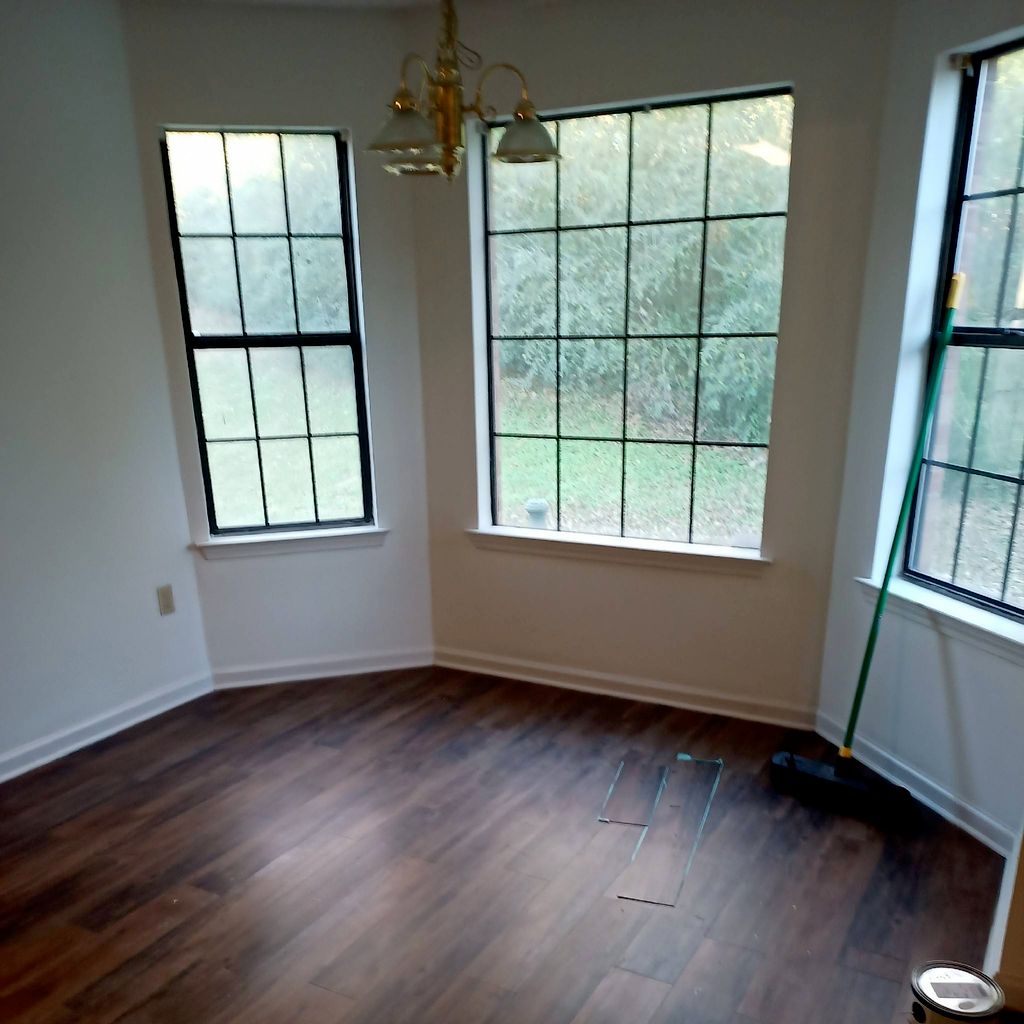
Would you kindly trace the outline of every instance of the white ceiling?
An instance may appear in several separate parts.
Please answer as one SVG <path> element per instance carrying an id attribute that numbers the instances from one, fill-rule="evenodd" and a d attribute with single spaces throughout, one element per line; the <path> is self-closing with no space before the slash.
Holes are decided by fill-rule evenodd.
<path id="1" fill-rule="evenodd" d="M 388 8 L 392 9 L 431 6 L 437 6 L 439 0 L 207 0 L 207 2 L 256 4 L 272 6 L 309 6 L 347 8 Z M 464 4 L 471 0 L 460 0 Z"/>
<path id="2" fill-rule="evenodd" d="M 439 7 L 439 0 L 205 0 L 206 3 L 229 3 L 256 4 L 267 7 L 354 7 L 398 10 L 402 8 L 419 7 Z M 543 6 L 557 0 L 497 0 L 497 2 L 514 3 L 529 6 Z M 483 0 L 457 0 L 457 8 L 465 8 L 481 2 Z"/>

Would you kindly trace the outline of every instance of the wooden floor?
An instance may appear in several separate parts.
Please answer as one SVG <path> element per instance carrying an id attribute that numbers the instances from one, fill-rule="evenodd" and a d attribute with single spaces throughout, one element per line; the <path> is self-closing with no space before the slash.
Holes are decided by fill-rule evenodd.
<path id="1" fill-rule="evenodd" d="M 763 765 L 773 750 L 788 743 L 815 754 L 818 740 L 769 726 L 433 668 L 215 694 L 0 787 L 0 1021 L 306 1024 L 575 1024 L 673 1022 L 696 1024 L 887 1024 L 906 1021 L 908 964 L 939 955 L 980 963 L 1001 872 L 1002 859 L 923 809 L 888 829 L 804 807 L 770 790 Z M 637 839 L 635 827 L 598 823 L 597 814 L 619 760 L 628 749 L 670 759 L 677 750 L 726 759 L 722 782 L 680 903 L 672 909 L 616 899 L 614 885 Z"/>

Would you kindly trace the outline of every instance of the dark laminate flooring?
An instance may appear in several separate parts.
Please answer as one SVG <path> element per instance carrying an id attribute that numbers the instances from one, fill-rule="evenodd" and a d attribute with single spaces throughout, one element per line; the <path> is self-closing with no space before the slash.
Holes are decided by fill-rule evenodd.
<path id="1" fill-rule="evenodd" d="M 802 806 L 769 788 L 764 762 L 781 745 L 819 754 L 821 740 L 775 727 L 437 668 L 216 693 L 0 787 L 0 1017 L 1 1021 L 366 1024 L 649 1024 L 889 1024 L 906 1021 L 908 969 L 915 962 L 940 955 L 980 963 L 1000 877 L 1002 859 L 929 812 L 916 808 L 884 827 Z M 679 750 L 725 759 L 725 771 L 680 903 L 671 909 L 615 899 L 615 883 L 637 840 L 634 826 L 598 823 L 597 814 L 619 760 L 629 750 L 665 763 Z"/>

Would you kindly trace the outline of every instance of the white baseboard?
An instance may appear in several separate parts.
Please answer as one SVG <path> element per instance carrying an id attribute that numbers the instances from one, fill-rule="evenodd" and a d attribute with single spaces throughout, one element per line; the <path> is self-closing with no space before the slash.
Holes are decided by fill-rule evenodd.
<path id="1" fill-rule="evenodd" d="M 436 648 L 434 662 L 441 666 L 612 696 L 802 729 L 814 729 L 815 709 L 781 702 L 739 697 L 650 679 L 618 675 L 446 647 Z"/>
<path id="2" fill-rule="evenodd" d="M 211 691 L 212 681 L 209 675 L 203 674 L 165 686 L 71 727 L 60 730 L 0 754 L 0 782 L 11 779 L 187 702 Z"/>
<path id="3" fill-rule="evenodd" d="M 918 800 L 1004 857 L 1008 856 L 1014 845 L 1015 833 L 1011 827 L 994 819 L 981 810 L 950 792 L 933 779 L 869 739 L 858 736 L 856 743 L 856 758 L 887 779 L 905 788 Z M 844 730 L 842 724 L 820 711 L 817 717 L 817 732 L 835 744 L 840 744 Z"/>
<path id="4" fill-rule="evenodd" d="M 0 782 L 10 779 L 214 690 L 319 679 L 370 672 L 436 665 L 532 682 L 803 729 L 814 729 L 834 743 L 842 737 L 842 727 L 832 717 L 808 707 L 735 696 L 643 678 L 618 675 L 446 647 L 434 649 L 429 647 L 234 667 L 216 670 L 212 677 L 201 675 L 171 684 L 88 720 L 0 754 Z M 857 757 L 885 777 L 907 788 L 916 798 L 1005 857 L 1014 844 L 1014 830 L 944 789 L 941 785 L 869 739 L 858 738 Z"/>
<path id="5" fill-rule="evenodd" d="M 213 670 L 213 684 L 215 689 L 226 689 L 291 682 L 308 681 L 375 671 L 383 671 L 430 666 L 434 663 L 434 653 L 431 647 L 418 648 L 322 658 L 303 659 L 281 662 L 236 666 Z"/>

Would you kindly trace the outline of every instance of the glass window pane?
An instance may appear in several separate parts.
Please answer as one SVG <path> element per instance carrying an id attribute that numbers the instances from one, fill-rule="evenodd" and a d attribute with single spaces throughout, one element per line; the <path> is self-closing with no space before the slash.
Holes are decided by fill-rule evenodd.
<path id="1" fill-rule="evenodd" d="M 977 348 L 951 347 L 947 352 L 939 398 L 931 433 L 930 458 L 936 461 L 967 467 L 968 463 L 983 359 L 983 350 Z"/>
<path id="2" fill-rule="evenodd" d="M 560 443 L 560 501 L 560 528 L 564 531 L 594 534 L 616 535 L 620 533 L 622 470 L 622 446 L 620 442 L 564 441 Z"/>
<path id="3" fill-rule="evenodd" d="M 306 424 L 299 353 L 297 348 L 255 348 L 250 350 L 250 356 L 258 426 L 261 437 L 306 434 Z"/>
<path id="4" fill-rule="evenodd" d="M 1000 318 L 1000 326 L 1019 329 L 1024 328 L 1024 196 L 1017 196 L 1018 209 L 1011 249 L 1008 255 L 1006 281 Z"/>
<path id="5" fill-rule="evenodd" d="M 793 104 L 792 96 L 778 96 L 716 103 L 712 107 L 711 159 L 709 193 L 709 213 L 717 215 L 785 211 L 787 207 Z"/>
<path id="6" fill-rule="evenodd" d="M 238 238 L 237 249 L 246 334 L 264 334 L 295 333 L 295 318 L 288 239 Z"/>
<path id="7" fill-rule="evenodd" d="M 627 372 L 628 382 L 627 411 L 627 432 L 629 437 L 646 439 L 693 440 L 693 426 L 697 339 L 651 339 L 629 339 Z"/>
<path id="8" fill-rule="evenodd" d="M 1002 55 L 985 63 L 984 89 L 979 108 L 979 119 L 976 124 L 972 171 L 969 192 L 974 193 L 1001 190 L 1019 185 L 1018 164 L 1024 129 L 1024 49 L 1020 49 Z"/>
<path id="9" fill-rule="evenodd" d="M 561 436 L 606 437 L 622 438 L 623 424 L 624 342 L 618 339 L 589 339 L 585 340 L 562 340 L 560 349 Z"/>
<path id="10" fill-rule="evenodd" d="M 312 480 L 309 457 L 309 443 L 304 439 L 260 441 L 268 520 L 269 524 L 302 523 L 315 521 Z"/>
<path id="11" fill-rule="evenodd" d="M 767 443 L 769 438 L 775 365 L 776 338 L 708 338 L 702 343 L 698 427 L 698 439 L 704 441 L 743 443 Z"/>
<path id="12" fill-rule="evenodd" d="M 512 164 L 489 160 L 488 165 L 489 189 L 488 204 L 489 226 L 491 230 L 518 230 L 540 228 L 553 228 L 555 224 L 555 197 L 556 163 Z M 495 151 L 504 133 L 503 127 L 489 132 L 491 154 Z M 554 129 L 553 123 L 547 126 Z"/>
<path id="13" fill-rule="evenodd" d="M 491 278 L 492 330 L 495 336 L 553 336 L 555 332 L 555 261 L 556 238 L 554 233 L 494 236 L 490 239 L 491 259 Z"/>
<path id="14" fill-rule="evenodd" d="M 1013 219 L 1014 198 L 1021 205 L 1020 197 L 1004 196 L 964 202 L 958 267 L 968 275 L 956 321 L 958 325 L 1024 328 L 1024 209 Z M 1011 240 L 1010 235 L 1011 226 L 1015 226 Z"/>
<path id="15" fill-rule="evenodd" d="M 577 230 L 561 233 L 559 254 L 560 262 L 559 293 L 560 330 L 563 335 L 618 334 L 623 332 L 625 315 L 626 234 L 624 228 Z"/>
<path id="16" fill-rule="evenodd" d="M 1001 598 L 1003 579 L 1007 561 L 1014 510 L 1018 489 L 1018 485 L 984 477 L 972 476 L 969 481 L 960 550 L 953 582 L 975 593 L 997 599 Z"/>
<path id="17" fill-rule="evenodd" d="M 952 580 L 953 562 L 960 519 L 966 474 L 937 467 L 927 467 L 922 504 L 916 534 L 913 568 L 927 576 L 947 582 Z"/>
<path id="18" fill-rule="evenodd" d="M 629 145 L 629 114 L 611 114 L 559 121 L 559 144 L 561 156 L 559 171 L 560 222 L 561 226 L 622 222 L 626 221 Z"/>
<path id="19" fill-rule="evenodd" d="M 626 450 L 624 535 L 629 537 L 670 540 L 684 543 L 688 540 L 690 505 L 690 483 L 692 467 L 692 449 L 688 445 L 649 444 L 627 443 Z"/>
<path id="20" fill-rule="evenodd" d="M 310 432 L 314 434 L 341 433 L 355 433 L 358 429 L 358 422 L 353 359 L 351 350 L 343 345 L 303 348 Z"/>
<path id="21" fill-rule="evenodd" d="M 702 230 L 699 222 L 630 228 L 630 264 L 629 333 L 634 334 L 684 334 L 697 332 Z"/>
<path id="22" fill-rule="evenodd" d="M 496 341 L 494 352 L 494 428 L 496 432 L 553 435 L 556 431 L 556 343 L 553 339 L 522 341 Z"/>
<path id="23" fill-rule="evenodd" d="M 704 289 L 704 313 L 703 332 L 708 333 L 735 333 L 758 332 L 773 334 L 778 328 L 782 281 L 785 217 L 709 222 Z"/>
<path id="24" fill-rule="evenodd" d="M 1004 349 L 992 348 L 987 353 L 984 391 L 980 413 L 972 468 L 999 474 L 1017 477 L 1021 475 L 1024 456 L 1024 349 Z"/>
<path id="25" fill-rule="evenodd" d="M 1008 574 L 1005 602 L 1019 609 L 1024 609 L 1024 512 L 1018 518 Z M 1023 493 L 1018 499 L 1024 499 Z"/>
<path id="26" fill-rule="evenodd" d="M 708 113 L 708 106 L 692 105 L 637 113 L 633 115 L 633 152 L 631 217 L 632 221 L 699 217 L 703 215 Z"/>
<path id="27" fill-rule="evenodd" d="M 182 234 L 230 234 L 231 228 L 222 136 L 218 133 L 196 132 L 167 132 L 166 141 L 171 173 L 172 188 L 178 231 Z"/>
<path id="28" fill-rule="evenodd" d="M 317 502 L 320 520 L 361 519 L 364 515 L 364 501 L 359 442 L 357 437 L 340 437 L 318 438 L 314 437 L 312 442 Z"/>
<path id="29" fill-rule="evenodd" d="M 194 353 L 196 371 L 200 395 L 204 432 L 207 440 L 217 440 L 254 437 L 252 402 L 246 353 L 244 349 L 201 349 Z"/>
<path id="30" fill-rule="evenodd" d="M 259 461 L 255 442 L 214 442 L 207 445 L 208 461 L 217 527 L 221 529 L 265 525 L 261 490 Z"/>
<path id="31" fill-rule="evenodd" d="M 286 224 L 279 138 L 276 134 L 262 133 L 225 133 L 228 167 L 235 232 L 239 234 L 282 234 L 286 232 Z"/>
<path id="32" fill-rule="evenodd" d="M 699 447 L 696 453 L 693 522 L 693 542 L 698 543 L 756 549 L 760 548 L 767 461 L 767 451 L 763 449 L 743 449 L 723 447 Z"/>
<path id="33" fill-rule="evenodd" d="M 344 245 L 340 239 L 325 238 L 294 238 L 292 245 L 300 331 L 306 333 L 349 332 L 350 327 Z"/>
<path id="34" fill-rule="evenodd" d="M 1004 269 L 1007 239 L 1009 235 L 1013 196 L 967 201 L 963 207 L 958 262 L 959 267 L 967 276 L 956 319 L 957 325 L 976 326 L 997 326 L 1000 322 L 998 307 Z M 1016 282 L 1008 282 L 1007 293 L 1015 293 Z"/>
<path id="35" fill-rule="evenodd" d="M 233 240 L 226 238 L 181 238 L 180 243 L 191 327 L 194 335 L 242 334 Z"/>
<path id="36" fill-rule="evenodd" d="M 323 134 L 283 134 L 281 138 L 284 160 L 290 230 L 294 233 L 341 234 L 342 230 L 337 142 L 334 136 Z"/>
<path id="37" fill-rule="evenodd" d="M 557 442 L 553 440 L 497 437 L 495 441 L 496 470 L 495 475 L 497 518 L 498 525 L 552 529 L 557 529 Z"/>

